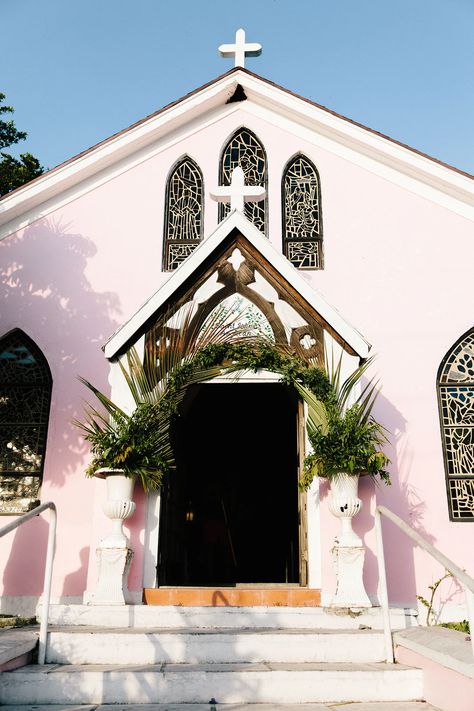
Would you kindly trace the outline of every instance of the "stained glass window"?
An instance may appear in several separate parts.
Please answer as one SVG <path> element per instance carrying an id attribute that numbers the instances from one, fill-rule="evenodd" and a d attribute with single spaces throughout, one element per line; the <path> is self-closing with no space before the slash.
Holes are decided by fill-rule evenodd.
<path id="1" fill-rule="evenodd" d="M 50 371 L 45 358 L 35 344 L 21 330 L 15 330 L 0 339 L 0 513 L 22 513 L 29 510 L 37 504 L 43 468 L 50 404 L 52 381 Z"/>
<path id="2" fill-rule="evenodd" d="M 306 157 L 299 155 L 289 163 L 284 173 L 282 189 L 283 197 L 283 246 L 285 255 L 295 267 L 302 269 L 319 269 L 323 267 L 321 206 L 319 177 L 316 168 Z"/>
<path id="3" fill-rule="evenodd" d="M 444 359 L 438 374 L 438 393 L 447 485 L 447 492 L 450 517 L 452 521 L 474 521 L 474 329 L 472 329 L 457 342 Z"/>
<path id="4" fill-rule="evenodd" d="M 221 185 L 230 185 L 233 169 L 239 165 L 244 173 L 246 185 L 267 187 L 267 163 L 264 148 L 253 133 L 246 128 L 242 128 L 234 134 L 224 149 L 221 159 L 219 180 Z M 247 202 L 244 206 L 244 215 L 261 231 L 266 234 L 266 198 L 258 202 Z M 230 210 L 230 204 L 219 203 L 219 221 L 225 218 Z"/>
<path id="5" fill-rule="evenodd" d="M 203 181 L 201 172 L 196 163 L 187 157 L 176 166 L 169 177 L 167 186 L 164 245 L 164 270 L 174 270 L 188 257 L 199 243 L 202 237 L 203 205 Z"/>

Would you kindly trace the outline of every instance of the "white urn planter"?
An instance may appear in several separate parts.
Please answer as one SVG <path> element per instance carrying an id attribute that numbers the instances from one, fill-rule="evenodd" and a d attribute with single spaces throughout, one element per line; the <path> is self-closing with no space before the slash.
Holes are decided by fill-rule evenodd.
<path id="1" fill-rule="evenodd" d="M 342 472 L 333 476 L 330 481 L 330 491 L 328 505 L 330 512 L 340 520 L 340 529 L 333 552 L 337 576 L 337 585 L 336 592 L 331 602 L 331 607 L 346 608 L 362 608 L 371 607 L 371 603 L 365 590 L 363 582 L 363 570 L 365 554 L 365 549 L 362 541 L 352 528 L 352 520 L 360 511 L 362 507 L 362 502 L 358 495 L 359 475 L 350 474 Z"/>
<path id="2" fill-rule="evenodd" d="M 106 537 L 101 540 L 96 551 L 97 555 L 98 578 L 96 590 L 90 595 L 85 594 L 85 601 L 89 604 L 125 605 L 130 601 L 130 594 L 128 590 L 128 576 L 133 555 L 133 551 L 129 547 L 129 542 L 123 530 L 123 522 L 135 513 L 136 505 L 132 499 L 135 482 L 135 476 L 125 476 L 122 470 L 108 469 L 100 469 L 95 472 L 96 477 L 105 479 L 107 490 L 103 510 L 105 514 L 112 522 L 112 530 Z"/>
<path id="3" fill-rule="evenodd" d="M 135 482 L 135 476 L 125 476 L 122 470 L 102 468 L 95 472 L 96 477 L 105 479 L 107 488 L 106 493 L 107 497 L 103 505 L 103 510 L 105 514 L 112 522 L 112 530 L 100 543 L 100 548 L 128 548 L 129 542 L 123 530 L 123 522 L 132 516 L 136 509 L 136 505 L 132 499 Z"/>
<path id="4" fill-rule="evenodd" d="M 343 472 L 334 475 L 330 481 L 330 491 L 328 503 L 328 508 L 333 515 L 340 519 L 340 531 L 336 541 L 340 547 L 362 547 L 362 540 L 357 536 L 352 527 L 352 520 L 354 516 L 358 514 L 362 507 L 362 502 L 358 495 L 358 489 L 359 475 L 350 474 Z"/>

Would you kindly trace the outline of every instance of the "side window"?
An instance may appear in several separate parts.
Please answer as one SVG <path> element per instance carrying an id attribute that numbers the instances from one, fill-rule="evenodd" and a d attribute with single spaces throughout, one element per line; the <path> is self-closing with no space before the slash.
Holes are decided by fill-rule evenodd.
<path id="1" fill-rule="evenodd" d="M 33 341 L 20 330 L 15 330 L 0 339 L 0 513 L 7 514 L 24 513 L 37 505 L 43 470 L 51 398 L 52 382 L 50 370 L 45 358 Z"/>
<path id="2" fill-rule="evenodd" d="M 319 175 L 314 165 L 304 155 L 297 155 L 287 166 L 284 172 L 282 181 L 283 249 L 285 255 L 294 266 L 301 269 L 319 269 L 323 268 L 321 196 Z"/>
<path id="3" fill-rule="evenodd" d="M 203 217 L 203 180 L 201 171 L 195 162 L 186 156 L 173 170 L 168 178 L 165 207 L 165 219 L 163 269 L 167 271 L 176 269 L 192 252 L 202 239 Z"/>
<path id="4" fill-rule="evenodd" d="M 442 361 L 438 374 L 437 384 L 444 457 L 449 512 L 451 521 L 474 521 L 474 327 L 455 344 Z"/>
<path id="5" fill-rule="evenodd" d="M 245 178 L 245 184 L 251 186 L 262 186 L 267 188 L 267 160 L 263 146 L 253 133 L 245 128 L 241 128 L 233 136 L 223 150 L 220 163 L 219 178 L 220 185 L 230 185 L 233 170 L 238 166 L 242 168 Z M 267 228 L 267 220 L 266 216 L 267 206 L 266 198 L 258 202 L 247 202 L 244 206 L 244 214 L 260 231 L 266 234 Z M 230 205 L 221 203 L 219 207 L 219 221 L 223 220 L 230 211 Z"/>

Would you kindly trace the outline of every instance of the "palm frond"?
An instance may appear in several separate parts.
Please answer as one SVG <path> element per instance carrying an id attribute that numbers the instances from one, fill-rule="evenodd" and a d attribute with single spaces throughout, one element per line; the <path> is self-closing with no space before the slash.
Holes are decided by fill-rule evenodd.
<path id="1" fill-rule="evenodd" d="M 296 388 L 306 404 L 308 409 L 307 426 L 309 434 L 313 433 L 318 429 L 324 434 L 326 434 L 328 430 L 328 414 L 325 405 L 306 387 L 296 382 Z"/>

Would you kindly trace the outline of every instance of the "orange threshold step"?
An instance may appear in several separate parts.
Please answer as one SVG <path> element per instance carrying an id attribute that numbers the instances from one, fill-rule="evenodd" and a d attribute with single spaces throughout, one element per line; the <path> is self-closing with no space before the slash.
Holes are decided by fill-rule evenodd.
<path id="1" fill-rule="evenodd" d="M 168 587 L 148 589 L 144 589 L 143 597 L 145 604 L 150 605 L 195 606 L 291 606 L 313 607 L 320 605 L 320 590 L 301 587 L 267 587 L 223 587 L 219 588 L 203 587 Z"/>

